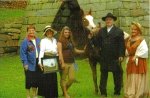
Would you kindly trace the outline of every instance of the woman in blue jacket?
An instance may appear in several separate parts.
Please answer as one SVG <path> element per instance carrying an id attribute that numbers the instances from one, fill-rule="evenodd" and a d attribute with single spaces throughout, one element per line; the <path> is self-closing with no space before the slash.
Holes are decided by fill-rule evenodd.
<path id="1" fill-rule="evenodd" d="M 38 70 L 39 70 L 38 67 L 38 57 L 40 49 L 39 44 L 40 46 L 40 39 L 36 38 L 35 33 L 35 27 L 33 25 L 29 25 L 27 28 L 27 36 L 23 41 L 20 47 L 20 53 L 21 61 L 22 61 L 25 73 L 25 86 L 26 90 L 27 98 L 30 98 L 30 93 L 30 88 L 32 88 L 32 94 L 31 96 L 33 96 L 33 98 L 37 98 L 37 84 L 38 80 L 37 82 Z"/>

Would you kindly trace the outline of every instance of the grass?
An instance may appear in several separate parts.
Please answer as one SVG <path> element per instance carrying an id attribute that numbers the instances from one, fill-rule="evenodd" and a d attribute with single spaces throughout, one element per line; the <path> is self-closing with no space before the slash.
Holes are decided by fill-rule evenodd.
<path id="1" fill-rule="evenodd" d="M 0 57 L 0 89 L 0 98 L 25 98 L 24 77 L 24 73 L 20 59 L 18 55 L 14 56 L 8 55 L 9 56 Z M 69 91 L 70 95 L 74 98 L 99 98 L 99 95 L 95 95 L 94 92 L 94 87 L 92 79 L 92 75 L 90 67 L 88 63 L 87 59 L 82 59 L 84 60 L 79 59 L 78 61 L 77 59 L 77 63 L 79 67 L 79 69 L 76 73 L 76 79 L 80 82 L 78 83 L 74 83 L 70 89 Z M 113 89 L 114 87 L 113 80 L 111 72 L 109 75 L 107 88 L 108 94 L 108 98 L 114 98 L 113 95 Z M 59 82 L 58 81 L 59 93 L 60 98 L 64 98 L 60 95 L 62 95 L 62 92 L 60 88 Z M 98 78 L 100 73 L 99 70 L 99 65 L 97 69 L 98 73 Z M 58 75 L 58 80 L 59 78 L 59 73 Z M 99 78 L 97 79 L 99 80 Z M 99 83 L 99 81 L 97 82 Z M 121 96 L 120 98 L 122 98 Z"/>
<path id="2" fill-rule="evenodd" d="M 23 17 L 25 14 L 25 13 L 24 9 L 10 9 L 4 8 L 0 8 L 0 22 L 3 23 L 7 23 L 11 21 L 15 21 L 13 20 L 16 19 Z"/>

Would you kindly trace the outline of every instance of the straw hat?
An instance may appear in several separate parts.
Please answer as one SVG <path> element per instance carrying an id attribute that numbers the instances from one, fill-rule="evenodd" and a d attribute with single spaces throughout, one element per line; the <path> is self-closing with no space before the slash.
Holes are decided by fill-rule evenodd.
<path id="1" fill-rule="evenodd" d="M 52 28 L 50 25 L 46 25 L 48 26 L 45 26 L 43 35 L 45 35 L 48 30 L 52 31 L 54 35 L 58 34 L 56 33 L 58 32 L 53 29 Z"/>
<path id="2" fill-rule="evenodd" d="M 137 22 L 132 22 L 131 24 L 136 26 L 142 35 L 142 28 L 141 24 L 140 24 Z"/>

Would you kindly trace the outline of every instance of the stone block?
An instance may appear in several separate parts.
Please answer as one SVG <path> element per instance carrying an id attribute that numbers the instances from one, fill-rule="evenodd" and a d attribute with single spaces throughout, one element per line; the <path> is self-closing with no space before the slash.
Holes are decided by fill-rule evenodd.
<path id="1" fill-rule="evenodd" d="M 147 13 L 142 9 L 134 9 L 132 10 L 131 11 L 131 16 L 143 16 L 149 14 Z"/>
<path id="2" fill-rule="evenodd" d="M 28 0 L 29 4 L 38 4 L 40 0 Z"/>
<path id="3" fill-rule="evenodd" d="M 150 29 L 150 26 L 149 21 L 140 21 L 140 24 L 144 27 L 149 27 Z"/>
<path id="4" fill-rule="evenodd" d="M 11 40 L 11 36 L 7 35 L 9 34 L 0 33 L 0 41 L 2 41 Z"/>
<path id="5" fill-rule="evenodd" d="M 38 24 L 34 25 L 36 26 L 36 31 L 39 32 L 43 32 L 43 28 L 44 29 L 46 25 L 51 25 L 48 23 L 46 24 Z"/>
<path id="6" fill-rule="evenodd" d="M 144 20 L 144 16 L 139 16 L 138 19 L 139 21 L 143 21 Z"/>
<path id="7" fill-rule="evenodd" d="M 130 2 L 134 0 L 132 0 L 121 0 L 123 3 L 123 1 L 127 1 Z"/>
<path id="8" fill-rule="evenodd" d="M 84 11 L 89 11 L 91 8 L 92 10 L 93 4 L 85 4 L 87 5 L 83 5 L 82 8 Z"/>
<path id="9" fill-rule="evenodd" d="M 147 1 L 148 2 L 140 3 L 140 7 L 145 10 L 145 9 L 150 10 L 150 9 L 149 5 L 150 7 L 150 2 L 149 4 L 150 0 L 149 2 Z"/>
<path id="10" fill-rule="evenodd" d="M 123 6 L 120 7 L 122 8 L 129 9 L 133 9 L 137 8 L 137 3 L 135 2 L 122 2 Z"/>
<path id="11" fill-rule="evenodd" d="M 40 0 L 40 3 L 46 3 L 52 0 Z"/>
<path id="12" fill-rule="evenodd" d="M 129 16 L 127 17 L 131 16 L 131 11 L 128 9 L 119 9 L 119 16 L 127 16 L 125 17 Z"/>
<path id="13" fill-rule="evenodd" d="M 51 8 L 56 9 L 58 9 L 61 5 L 61 3 L 52 3 L 51 6 Z"/>
<path id="14" fill-rule="evenodd" d="M 28 24 L 34 24 L 38 22 L 38 18 L 36 17 L 29 17 L 28 20 Z"/>
<path id="15" fill-rule="evenodd" d="M 101 11 L 97 11 L 96 13 L 96 16 L 94 17 L 99 18 L 100 18 L 100 19 L 105 16 L 106 16 L 106 14 L 110 12 L 113 13 L 113 10 L 105 10 Z"/>
<path id="16" fill-rule="evenodd" d="M 11 28 L 11 24 L 12 26 L 11 22 L 10 24 L 4 24 L 4 28 Z"/>
<path id="17" fill-rule="evenodd" d="M 0 24 L 0 29 L 4 27 L 4 24 Z"/>
<path id="18" fill-rule="evenodd" d="M 37 16 L 37 12 L 39 11 L 35 12 L 37 11 L 27 11 L 26 14 L 26 16 L 30 17 L 31 16 Z"/>
<path id="19" fill-rule="evenodd" d="M 1 29 L 1 33 L 21 33 L 21 30 L 20 29 L 12 28 L 8 29 L 4 28 L 5 29 Z"/>
<path id="20" fill-rule="evenodd" d="M 149 36 L 149 28 L 146 27 L 141 30 L 143 31 L 142 34 L 144 36 Z"/>
<path id="21" fill-rule="evenodd" d="M 133 21 L 138 22 L 139 22 L 138 17 L 134 17 L 133 20 Z"/>
<path id="22" fill-rule="evenodd" d="M 52 16 L 56 15 L 56 14 L 58 10 L 56 9 L 42 9 L 44 10 L 39 10 L 36 12 L 36 16 Z"/>
<path id="23" fill-rule="evenodd" d="M 106 0 L 106 2 L 112 2 L 114 0 Z"/>
<path id="24" fill-rule="evenodd" d="M 92 2 L 89 0 L 83 0 L 84 4 L 90 4 Z M 78 1 L 79 1 L 80 0 L 78 0 Z"/>
<path id="25" fill-rule="evenodd" d="M 129 34 L 130 35 L 131 34 L 130 29 L 130 27 L 121 27 L 123 26 L 119 27 L 125 32 Z"/>
<path id="26" fill-rule="evenodd" d="M 91 5 L 92 12 L 93 11 L 106 10 L 106 3 L 94 3 L 92 7 Z"/>
<path id="27" fill-rule="evenodd" d="M 36 4 L 32 5 L 32 10 L 37 10 L 41 9 L 41 4 Z M 44 3 L 44 5 L 45 5 L 45 4 Z"/>
<path id="28" fill-rule="evenodd" d="M 14 28 L 20 29 L 22 26 L 22 24 L 12 24 L 11 27 Z"/>
<path id="29" fill-rule="evenodd" d="M 55 3 L 56 0 L 48 0 L 48 2 L 53 3 Z"/>
<path id="30" fill-rule="evenodd" d="M 26 8 L 27 12 L 28 11 L 33 9 L 33 6 L 32 5 L 28 5 Z"/>
<path id="31" fill-rule="evenodd" d="M 51 4 L 52 5 L 51 3 L 45 3 L 42 5 L 42 9 L 48 9 L 52 8 Z"/>
<path id="32" fill-rule="evenodd" d="M 55 17 L 38 17 L 38 23 L 40 24 L 49 23 L 53 21 Z"/>
<path id="33" fill-rule="evenodd" d="M 119 9 L 114 9 L 113 12 L 114 15 L 118 17 L 119 15 Z"/>
<path id="34" fill-rule="evenodd" d="M 53 17 L 56 16 L 57 12 L 58 14 L 58 9 L 57 9 L 48 10 L 51 12 L 49 13 L 51 17 L 52 15 Z"/>
<path id="35" fill-rule="evenodd" d="M 18 46 L 18 40 L 7 40 L 6 42 L 6 46 L 10 47 L 11 46 Z"/>
<path id="36" fill-rule="evenodd" d="M 21 24 L 25 25 L 28 24 L 28 17 L 24 17 L 23 19 L 23 23 Z"/>
<path id="37" fill-rule="evenodd" d="M 123 26 L 130 26 L 132 21 L 133 21 L 133 18 L 131 17 L 121 17 L 120 20 L 120 25 Z"/>
<path id="38" fill-rule="evenodd" d="M 146 15 L 145 17 L 144 15 L 144 20 L 145 20 L 149 21 L 150 19 L 150 15 Z"/>
<path id="39" fill-rule="evenodd" d="M 99 3 L 101 1 L 99 0 L 90 0 L 90 3 Z"/>
<path id="40" fill-rule="evenodd" d="M 22 24 L 23 22 L 23 18 L 17 18 L 14 23 L 18 24 Z"/>
<path id="41" fill-rule="evenodd" d="M 0 57 L 2 53 L 3 54 L 5 52 L 4 49 L 5 48 L 0 48 Z"/>
<path id="42" fill-rule="evenodd" d="M 121 5 L 122 7 L 122 3 L 120 1 L 117 1 L 113 2 L 107 2 L 106 5 L 106 9 L 108 10 L 112 9 L 116 9 L 120 7 Z"/>
<path id="43" fill-rule="evenodd" d="M 21 35 L 22 33 L 23 32 L 27 32 L 27 26 L 29 25 L 23 25 L 21 29 Z"/>

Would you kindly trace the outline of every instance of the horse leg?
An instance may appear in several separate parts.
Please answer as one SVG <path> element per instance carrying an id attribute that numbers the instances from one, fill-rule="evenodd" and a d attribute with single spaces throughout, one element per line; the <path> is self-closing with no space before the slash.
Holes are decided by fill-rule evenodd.
<path id="1" fill-rule="evenodd" d="M 98 94 L 98 88 L 97 79 L 97 75 L 96 64 L 98 63 L 91 61 L 90 60 L 90 65 L 92 72 L 93 79 L 95 90 L 95 94 Z"/>

